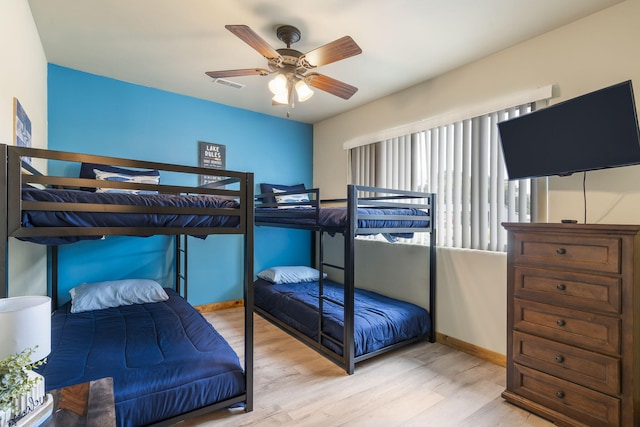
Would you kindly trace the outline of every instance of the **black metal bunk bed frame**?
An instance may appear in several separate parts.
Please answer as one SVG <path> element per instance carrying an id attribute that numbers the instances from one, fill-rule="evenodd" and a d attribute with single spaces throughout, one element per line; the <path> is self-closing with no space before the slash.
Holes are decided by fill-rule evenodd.
<path id="1" fill-rule="evenodd" d="M 253 318 L 254 208 L 253 204 L 254 180 L 252 173 L 219 170 L 163 163 L 23 147 L 0 144 L 0 220 L 0 297 L 9 297 L 8 276 L 8 237 L 97 236 L 118 235 L 135 236 L 176 235 L 176 292 L 181 293 L 181 282 L 183 286 L 182 294 L 186 299 L 187 277 L 186 241 L 188 235 L 239 234 L 244 235 L 243 285 L 245 338 L 244 346 L 245 393 L 223 401 L 153 424 L 158 426 L 166 425 L 241 403 L 245 404 L 245 412 L 253 411 L 253 374 L 254 360 L 253 341 L 254 329 Z M 122 205 L 106 205 L 82 203 L 45 202 L 22 201 L 21 189 L 24 184 L 55 188 L 69 188 L 96 187 L 96 180 L 42 175 L 27 163 L 23 162 L 23 157 L 78 163 L 85 162 L 93 164 L 181 173 L 196 177 L 200 175 L 220 176 L 220 185 L 239 183 L 239 189 L 233 190 L 214 186 L 188 186 L 116 183 L 101 182 L 100 186 L 109 187 L 145 189 L 170 194 L 194 194 L 227 196 L 238 199 L 241 208 L 225 214 L 239 217 L 238 227 L 53 227 L 23 227 L 21 222 L 22 210 L 45 211 L 68 211 L 161 214 L 193 214 L 206 215 L 208 210 L 210 215 L 221 215 L 220 209 Z M 57 308 L 57 246 L 48 246 L 49 266 L 51 270 L 49 289 L 53 308 Z"/>
<path id="2" fill-rule="evenodd" d="M 411 233 L 426 232 L 430 234 L 429 253 L 429 313 L 431 320 L 431 327 L 428 337 L 429 342 L 436 342 L 435 322 L 436 314 L 436 225 L 435 217 L 436 194 L 354 185 L 347 185 L 347 199 L 320 200 L 319 189 L 291 190 L 278 195 L 309 194 L 309 202 L 277 203 L 265 202 L 273 194 L 261 194 L 256 196 L 257 206 L 272 208 L 268 210 L 256 209 L 255 218 L 256 226 L 265 226 L 309 230 L 314 232 L 312 253 L 315 262 L 316 245 L 318 251 L 317 260 L 320 272 L 319 287 L 318 328 L 319 334 L 316 339 L 309 337 L 258 307 L 254 307 L 255 312 L 295 337 L 343 368 L 350 375 L 355 372 L 355 364 L 381 354 L 421 340 L 425 337 L 419 337 L 388 346 L 382 349 L 356 357 L 354 340 L 355 248 L 355 237 L 359 235 L 373 235 L 383 233 Z M 343 307 L 344 313 L 343 343 L 323 333 L 323 303 L 326 300 Z M 344 305 L 323 295 L 323 285 L 324 267 L 342 270 L 344 274 Z M 329 264 L 324 261 L 324 237 L 327 233 L 344 235 L 344 260 L 342 266 Z M 345 227 L 324 226 L 319 222 L 321 203 L 343 205 L 346 201 L 347 223 Z M 428 219 L 428 227 L 394 228 L 359 228 L 359 220 L 423 220 Z M 400 215 L 395 216 L 364 214 L 357 210 L 362 207 L 393 208 L 410 208 L 421 209 L 428 213 L 428 217 Z M 311 219 L 310 223 L 290 223 L 269 221 L 273 218 L 300 218 Z M 324 346 L 321 340 L 329 340 L 344 349 L 341 356 Z M 272 209 L 284 206 L 288 207 L 303 206 L 313 208 L 306 210 L 286 209 Z"/>

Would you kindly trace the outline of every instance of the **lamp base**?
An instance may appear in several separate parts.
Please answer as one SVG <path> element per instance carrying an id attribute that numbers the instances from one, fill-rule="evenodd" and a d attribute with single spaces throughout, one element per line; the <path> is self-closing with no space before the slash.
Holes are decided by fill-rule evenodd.
<path id="1" fill-rule="evenodd" d="M 53 397 L 49 394 L 46 394 L 45 397 L 44 402 L 36 407 L 30 412 L 20 419 L 15 423 L 15 427 L 38 427 L 43 423 L 52 415 L 54 403 Z"/>

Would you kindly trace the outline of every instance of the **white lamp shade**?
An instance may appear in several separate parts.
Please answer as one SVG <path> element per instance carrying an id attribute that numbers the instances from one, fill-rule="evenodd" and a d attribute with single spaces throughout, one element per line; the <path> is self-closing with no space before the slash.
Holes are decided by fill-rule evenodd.
<path id="1" fill-rule="evenodd" d="M 296 82 L 295 87 L 297 93 L 298 99 L 301 103 L 307 100 L 312 97 L 314 93 L 309 87 L 303 80 L 300 80 Z"/>
<path id="2" fill-rule="evenodd" d="M 35 349 L 30 358 L 32 363 L 44 358 L 50 353 L 51 339 L 51 298 L 44 296 L 20 296 L 0 299 L 0 359 L 4 359 L 13 354 L 19 353 L 26 349 Z"/>
<path id="3" fill-rule="evenodd" d="M 268 86 L 271 92 L 276 96 L 280 95 L 284 93 L 286 97 L 287 87 L 287 79 L 283 74 L 279 74 L 269 82 Z"/>

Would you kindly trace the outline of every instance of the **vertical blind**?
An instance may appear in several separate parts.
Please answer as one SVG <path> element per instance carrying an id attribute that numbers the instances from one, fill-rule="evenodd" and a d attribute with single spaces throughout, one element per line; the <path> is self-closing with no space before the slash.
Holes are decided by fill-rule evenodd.
<path id="1" fill-rule="evenodd" d="M 438 246 L 444 246 L 497 251 L 506 251 L 506 232 L 500 224 L 505 221 L 514 222 L 529 222 L 535 205 L 535 184 L 528 180 L 508 181 L 499 139 L 497 123 L 533 111 L 535 103 L 528 103 L 519 106 L 425 130 L 350 149 L 351 183 L 378 187 L 437 193 Z M 411 242 L 428 244 L 426 236 L 415 236 Z"/>

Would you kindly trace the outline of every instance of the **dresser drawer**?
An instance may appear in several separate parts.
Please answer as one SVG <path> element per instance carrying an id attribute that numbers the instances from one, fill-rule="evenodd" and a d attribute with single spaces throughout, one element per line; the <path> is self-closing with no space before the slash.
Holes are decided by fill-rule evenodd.
<path id="1" fill-rule="evenodd" d="M 564 414 L 591 427 L 620 426 L 620 400 L 614 397 L 609 396 L 572 383 L 517 364 L 514 364 L 514 392 L 541 405 Z"/>
<path id="2" fill-rule="evenodd" d="M 590 311 L 598 311 L 608 313 L 617 314 L 621 313 L 621 279 L 617 277 L 563 271 L 551 269 L 517 266 L 513 268 L 514 280 L 514 297 L 535 300 Z"/>
<path id="3" fill-rule="evenodd" d="M 619 318 L 602 315 L 546 304 L 518 299 L 514 299 L 513 326 L 516 330 L 578 346 L 586 349 L 617 356 L 620 352 L 621 329 Z"/>
<path id="4" fill-rule="evenodd" d="M 620 393 L 620 359 L 613 357 L 607 356 L 527 334 L 513 332 L 513 361 L 527 366 L 605 393 L 616 394 Z"/>
<path id="5" fill-rule="evenodd" d="M 620 273 L 621 267 L 620 255 L 621 247 L 621 239 L 613 237 L 601 237 L 582 235 L 532 233 L 514 233 L 513 240 L 513 249 L 514 263 L 541 266 L 551 266 L 566 269 L 575 269 L 589 271 L 613 273 Z"/>

